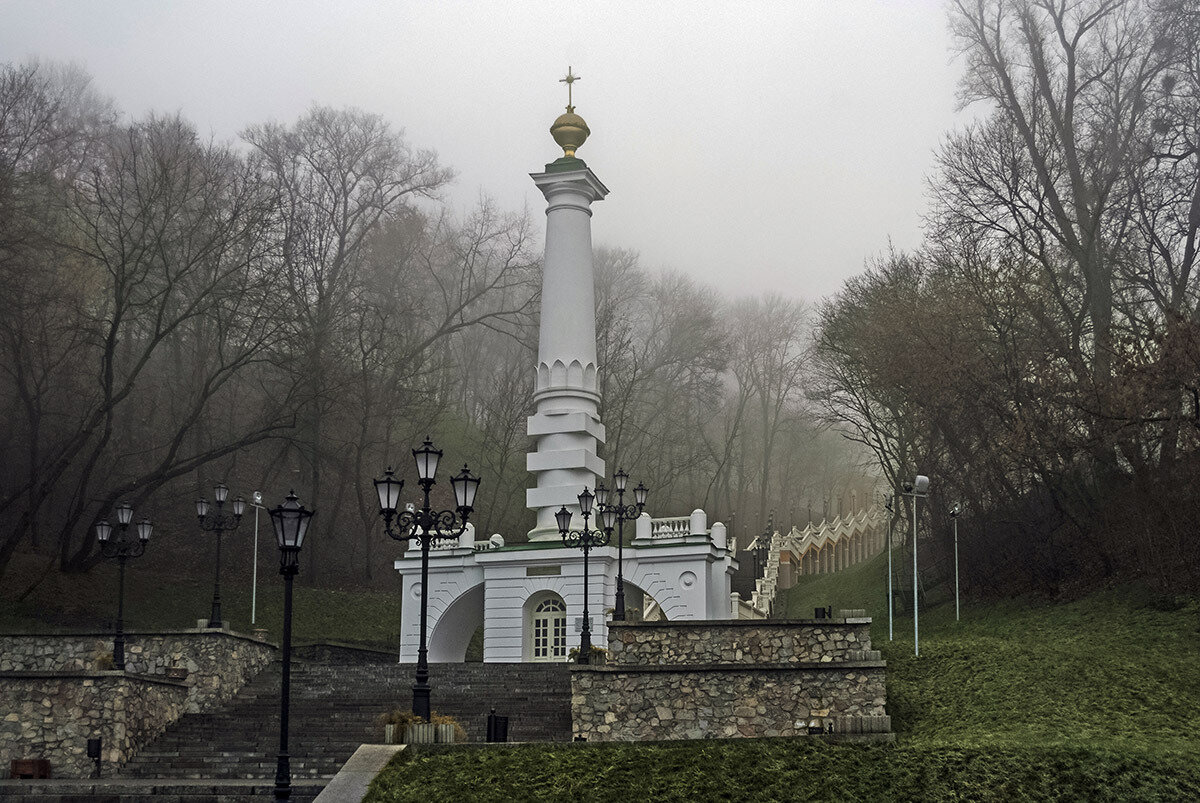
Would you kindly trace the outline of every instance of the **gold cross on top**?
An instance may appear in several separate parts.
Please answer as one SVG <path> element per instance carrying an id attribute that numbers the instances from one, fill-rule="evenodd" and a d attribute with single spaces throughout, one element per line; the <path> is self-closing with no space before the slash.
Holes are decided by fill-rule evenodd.
<path id="1" fill-rule="evenodd" d="M 568 75 L 559 81 L 567 84 L 568 90 L 568 100 L 567 113 L 574 113 L 574 108 L 572 104 L 572 84 L 576 81 L 581 80 L 580 76 L 573 75 L 570 65 L 568 71 Z"/>

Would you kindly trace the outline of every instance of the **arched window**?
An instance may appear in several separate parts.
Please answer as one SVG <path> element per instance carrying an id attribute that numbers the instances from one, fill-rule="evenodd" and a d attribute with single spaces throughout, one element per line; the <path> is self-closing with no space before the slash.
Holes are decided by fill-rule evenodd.
<path id="1" fill-rule="evenodd" d="M 534 661 L 553 661 L 565 659 L 567 655 L 567 629 L 565 604 L 558 598 L 549 598 L 540 602 L 534 609 L 532 625 L 532 657 Z"/>

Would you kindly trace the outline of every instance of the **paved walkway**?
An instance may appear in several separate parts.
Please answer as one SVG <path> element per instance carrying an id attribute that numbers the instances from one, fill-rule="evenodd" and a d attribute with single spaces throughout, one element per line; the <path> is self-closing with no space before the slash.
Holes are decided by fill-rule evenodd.
<path id="1" fill-rule="evenodd" d="M 190 780 L 123 778 L 94 779 L 0 780 L 0 799 L 19 801 L 53 800 L 88 801 L 120 800 L 124 801 L 153 800 L 157 803 L 167 803 L 171 801 L 269 799 L 273 797 L 274 781 L 226 779 Z M 313 800 L 327 782 L 323 779 L 315 780 L 296 779 L 292 781 L 293 801 Z"/>
<path id="2" fill-rule="evenodd" d="M 334 777 L 316 799 L 315 803 L 359 803 L 365 795 L 371 781 L 391 760 L 399 752 L 405 749 L 406 745 L 374 745 L 364 744 L 359 747 L 338 773 Z"/>

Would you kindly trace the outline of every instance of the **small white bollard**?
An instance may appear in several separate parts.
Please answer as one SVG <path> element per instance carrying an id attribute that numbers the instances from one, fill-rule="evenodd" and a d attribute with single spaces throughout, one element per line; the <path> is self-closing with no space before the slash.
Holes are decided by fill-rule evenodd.
<path id="1" fill-rule="evenodd" d="M 715 547 L 719 549 L 726 549 L 728 542 L 726 526 L 720 522 L 716 522 L 712 525 L 711 534 L 711 539 Z"/>

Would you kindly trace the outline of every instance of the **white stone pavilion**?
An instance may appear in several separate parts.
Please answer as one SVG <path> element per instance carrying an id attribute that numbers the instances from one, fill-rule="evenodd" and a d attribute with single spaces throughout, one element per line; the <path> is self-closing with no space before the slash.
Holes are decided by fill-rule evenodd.
<path id="1" fill-rule="evenodd" d="M 576 496 L 606 480 L 606 464 L 597 454 L 606 432 L 599 418 L 591 226 L 592 204 L 605 198 L 609 191 L 575 152 L 591 133 L 571 104 L 550 129 L 565 155 L 530 176 L 547 199 L 547 222 L 534 414 L 528 420 L 528 433 L 535 445 L 526 462 L 535 482 L 527 492 L 527 506 L 538 513 L 527 543 L 506 544 L 501 534 L 479 542 L 470 526 L 458 541 L 432 549 L 429 557 L 428 646 L 430 662 L 462 662 L 473 634 L 482 625 L 484 662 L 563 661 L 579 642 L 584 598 L 582 550 L 563 546 L 554 515 L 563 505 L 577 513 L 572 528 L 583 528 Z M 647 513 L 625 527 L 623 574 L 627 610 L 635 617 L 695 620 L 736 618 L 747 606 L 731 593 L 731 575 L 737 567 L 733 546 L 722 523 L 709 524 L 704 510 L 694 510 L 690 515 L 654 519 Z M 618 554 L 615 529 L 610 546 L 595 548 L 590 553 L 588 599 L 593 645 L 607 645 L 606 621 L 615 601 Z M 400 662 L 415 662 L 419 635 L 420 551 L 415 539 L 407 555 L 394 563 L 403 580 Z M 568 89 L 576 78 L 568 73 Z"/>

